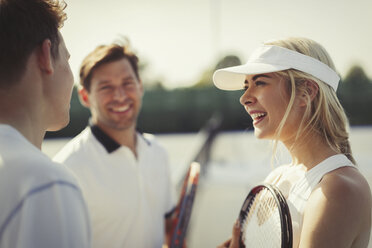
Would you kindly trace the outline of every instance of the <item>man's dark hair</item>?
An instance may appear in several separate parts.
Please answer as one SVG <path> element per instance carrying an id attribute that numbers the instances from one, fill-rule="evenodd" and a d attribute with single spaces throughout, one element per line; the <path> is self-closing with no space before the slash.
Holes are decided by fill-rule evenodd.
<path id="1" fill-rule="evenodd" d="M 128 59 L 129 62 L 137 78 L 140 79 L 138 71 L 138 58 L 135 54 L 130 51 L 128 44 L 124 45 L 122 44 L 114 43 L 110 45 L 103 45 L 99 46 L 94 50 L 84 59 L 80 68 L 80 83 L 88 92 L 90 91 L 91 79 L 94 70 L 101 65 L 120 60 L 124 58 Z"/>
<path id="2" fill-rule="evenodd" d="M 52 46 L 51 51 L 53 58 L 58 58 L 59 36 L 58 30 L 62 27 L 66 17 L 64 10 L 66 6 L 65 1 L 51 0 L 0 0 L 0 87 L 2 88 L 10 86 L 22 77 L 25 71 L 26 64 L 29 57 L 36 47 L 40 46 L 45 39 L 50 39 Z"/>

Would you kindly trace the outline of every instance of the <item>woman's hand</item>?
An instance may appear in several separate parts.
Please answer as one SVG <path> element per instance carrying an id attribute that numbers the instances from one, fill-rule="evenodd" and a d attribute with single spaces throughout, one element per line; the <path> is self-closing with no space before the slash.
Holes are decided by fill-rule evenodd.
<path id="1" fill-rule="evenodd" d="M 232 232 L 232 238 L 231 238 L 223 243 L 216 248 L 239 248 L 240 229 L 240 225 L 239 220 L 236 220 L 236 221 L 233 227 Z"/>

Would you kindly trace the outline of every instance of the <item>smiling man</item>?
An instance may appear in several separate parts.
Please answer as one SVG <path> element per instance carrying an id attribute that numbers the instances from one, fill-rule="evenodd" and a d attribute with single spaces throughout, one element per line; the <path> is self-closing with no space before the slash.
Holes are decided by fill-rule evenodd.
<path id="1" fill-rule="evenodd" d="M 143 86 L 138 73 L 138 58 L 125 45 L 117 44 L 98 47 L 85 58 L 80 69 L 80 79 L 81 87 L 79 94 L 81 102 L 90 109 L 92 116 L 90 126 L 70 142 L 56 155 L 55 160 L 65 163 L 75 174 L 81 186 L 91 216 L 93 247 L 161 247 L 164 242 L 165 228 L 170 226 L 170 218 L 174 205 L 174 201 L 168 167 L 168 158 L 164 149 L 157 144 L 152 136 L 139 134 L 136 130 L 137 118 L 141 108 L 143 92 Z"/>

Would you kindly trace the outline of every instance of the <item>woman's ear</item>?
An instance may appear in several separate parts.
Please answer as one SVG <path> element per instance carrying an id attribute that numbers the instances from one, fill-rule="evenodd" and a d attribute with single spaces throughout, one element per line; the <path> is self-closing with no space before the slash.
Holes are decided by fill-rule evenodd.
<path id="1" fill-rule="evenodd" d="M 308 100 L 313 101 L 314 99 L 317 95 L 319 91 L 319 85 L 315 82 L 311 80 L 307 80 L 304 82 L 306 85 L 306 93 L 302 94 L 301 97 L 301 106 L 306 106 Z"/>
<path id="2" fill-rule="evenodd" d="M 319 91 L 319 85 L 315 82 L 311 80 L 307 80 L 309 81 L 306 81 L 307 91 L 311 101 L 315 100 L 314 99 L 317 95 Z"/>

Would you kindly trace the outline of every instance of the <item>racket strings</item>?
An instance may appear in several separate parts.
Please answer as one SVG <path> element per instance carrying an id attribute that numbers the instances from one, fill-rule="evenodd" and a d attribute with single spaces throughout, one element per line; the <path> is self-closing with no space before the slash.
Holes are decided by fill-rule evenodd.
<path id="1" fill-rule="evenodd" d="M 242 240 L 246 247 L 271 247 L 269 248 L 281 247 L 281 223 L 279 210 L 275 199 L 271 193 L 267 190 L 263 189 L 251 200 L 248 213 L 242 224 Z"/>

